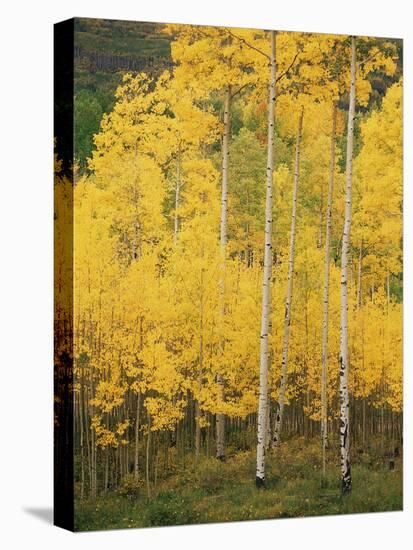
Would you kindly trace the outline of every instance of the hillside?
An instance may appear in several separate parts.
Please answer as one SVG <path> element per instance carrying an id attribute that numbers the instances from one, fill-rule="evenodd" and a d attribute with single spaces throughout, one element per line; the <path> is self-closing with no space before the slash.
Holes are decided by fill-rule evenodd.
<path id="1" fill-rule="evenodd" d="M 75 143 L 76 157 L 82 169 L 91 152 L 93 143 L 93 136 L 98 130 L 102 114 L 111 110 L 114 103 L 114 93 L 121 80 L 124 73 L 128 71 L 143 71 L 155 75 L 161 70 L 171 66 L 170 45 L 172 37 L 161 33 L 162 24 L 144 22 L 75 18 L 75 93 L 76 133 Z"/>

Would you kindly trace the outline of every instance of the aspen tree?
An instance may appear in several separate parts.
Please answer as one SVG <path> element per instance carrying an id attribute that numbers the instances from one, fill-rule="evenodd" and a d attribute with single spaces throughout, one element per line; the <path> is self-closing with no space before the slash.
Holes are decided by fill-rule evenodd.
<path id="1" fill-rule="evenodd" d="M 340 445 L 341 467 L 341 490 L 344 495 L 351 491 L 351 477 L 349 431 L 349 389 L 348 385 L 349 375 L 348 342 L 348 269 L 350 242 L 352 196 L 352 172 L 355 106 L 356 98 L 356 38 L 351 36 L 351 60 L 349 106 L 347 136 L 346 167 L 345 200 L 345 208 L 341 258 L 341 297 L 340 320 L 340 354 L 339 359 L 340 373 Z"/>
<path id="2" fill-rule="evenodd" d="M 302 132 L 304 108 L 302 106 L 299 117 L 296 144 L 296 151 L 294 172 L 293 195 L 293 200 L 291 220 L 290 245 L 288 269 L 287 287 L 287 291 L 285 307 L 284 330 L 282 358 L 278 399 L 278 408 L 276 413 L 273 440 L 273 448 L 277 447 L 280 441 L 285 401 L 286 384 L 287 380 L 289 341 L 291 318 L 291 313 L 293 294 L 294 263 L 295 257 L 296 224 L 299 175 L 300 163 L 300 151 Z"/>
<path id="3" fill-rule="evenodd" d="M 228 86 L 225 97 L 224 108 L 224 128 L 222 142 L 222 173 L 221 196 L 220 242 L 221 262 L 220 287 L 221 299 L 221 316 L 224 317 L 225 313 L 225 277 L 226 257 L 227 235 L 228 192 L 228 182 L 230 126 L 231 91 L 231 87 Z M 216 416 L 216 457 L 222 461 L 225 456 L 225 415 L 220 411 Z M 224 402 L 224 382 L 222 374 L 218 372 L 217 377 L 217 381 L 219 388 L 219 397 Z M 224 349 L 224 339 L 221 333 L 220 340 L 220 349 L 222 354 Z"/>
<path id="4" fill-rule="evenodd" d="M 333 105 L 331 138 L 328 195 L 327 203 L 324 269 L 323 313 L 322 361 L 321 388 L 321 426 L 322 448 L 322 463 L 323 475 L 325 478 L 326 460 L 326 451 L 328 440 L 328 414 L 327 391 L 328 346 L 329 299 L 330 263 L 330 251 L 331 229 L 332 208 L 334 184 L 336 133 L 337 106 L 335 102 Z"/>
<path id="5" fill-rule="evenodd" d="M 272 248 L 272 208 L 274 157 L 274 136 L 276 89 L 276 32 L 271 30 L 270 82 L 269 87 L 268 114 L 267 171 L 266 186 L 265 219 L 264 260 L 262 292 L 262 304 L 260 346 L 260 375 L 257 436 L 257 449 L 256 482 L 257 487 L 263 487 L 265 483 L 265 454 L 266 424 L 268 401 L 268 366 L 270 353 L 268 344 L 270 317 L 271 313 L 270 292 L 273 259 Z"/>

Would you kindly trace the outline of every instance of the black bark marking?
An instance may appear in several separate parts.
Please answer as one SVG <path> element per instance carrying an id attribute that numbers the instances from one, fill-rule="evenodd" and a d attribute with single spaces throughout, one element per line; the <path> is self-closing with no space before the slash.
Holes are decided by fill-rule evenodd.
<path id="1" fill-rule="evenodd" d="M 351 482 L 351 469 L 348 459 L 346 462 L 346 470 L 344 475 L 342 479 L 341 488 L 342 495 L 346 495 L 346 494 L 350 493 L 352 487 Z"/>
<path id="2" fill-rule="evenodd" d="M 265 488 L 265 479 L 260 477 L 256 476 L 256 487 L 259 489 Z"/>

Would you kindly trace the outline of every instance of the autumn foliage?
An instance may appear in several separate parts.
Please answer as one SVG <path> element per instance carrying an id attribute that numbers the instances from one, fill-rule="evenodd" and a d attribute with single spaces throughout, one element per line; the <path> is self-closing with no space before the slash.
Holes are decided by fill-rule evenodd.
<path id="1" fill-rule="evenodd" d="M 267 31 L 166 25 L 164 32 L 173 32 L 172 53 L 174 68 L 154 79 L 143 73 L 126 73 L 117 91 L 114 110 L 103 116 L 87 170 L 77 170 L 74 189 L 73 298 L 76 477 L 80 499 L 127 485 L 150 496 L 158 482 L 188 457 L 215 456 L 215 416 L 225 415 L 226 454 L 255 448 L 258 402 L 265 196 L 269 36 Z M 288 362 L 282 440 L 293 436 L 320 437 L 325 232 L 333 104 L 337 106 L 331 235 L 329 301 L 327 394 L 328 437 L 331 445 L 337 444 L 339 411 L 340 256 L 344 211 L 344 168 L 350 62 L 348 37 L 280 32 L 277 36 L 277 94 L 274 150 L 271 302 L 268 431 L 272 430 L 279 393 L 290 238 L 296 130 L 301 110 L 303 114 Z M 402 86 L 396 41 L 359 38 L 351 237 L 348 286 L 350 423 L 352 441 L 363 446 L 373 437 L 383 437 L 385 449 L 393 449 L 401 435 L 402 393 Z M 228 183 L 227 238 L 223 262 L 220 238 L 223 107 L 227 90 L 231 95 Z M 57 172 L 56 191 L 63 203 L 69 183 Z M 58 278 L 66 275 L 65 251 L 58 255 Z M 383 84 L 384 93 L 376 94 L 377 80 Z M 222 378 L 224 391 L 220 392 L 217 376 Z"/>

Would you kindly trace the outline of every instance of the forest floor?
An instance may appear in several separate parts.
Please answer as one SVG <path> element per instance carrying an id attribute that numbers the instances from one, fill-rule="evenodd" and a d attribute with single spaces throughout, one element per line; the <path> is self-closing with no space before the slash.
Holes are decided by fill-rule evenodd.
<path id="1" fill-rule="evenodd" d="M 255 486 L 255 451 L 240 452 L 221 462 L 213 458 L 202 457 L 197 464 L 190 462 L 186 464 L 186 468 L 158 481 L 156 491 L 152 486 L 152 496 L 148 499 L 145 485 L 136 496 L 124 496 L 119 492 L 109 492 L 94 501 L 75 501 L 75 520 L 76 530 L 101 530 L 217 522 L 329 515 L 401 510 L 403 505 L 402 490 L 402 458 L 396 458 L 394 471 L 389 469 L 389 459 L 376 453 L 355 450 L 353 459 L 352 472 L 353 488 L 350 494 L 341 497 L 339 479 L 339 466 L 336 449 L 330 449 L 325 480 L 322 481 L 319 442 L 307 443 L 301 437 L 284 443 L 275 456 L 270 453 L 267 458 L 266 488 L 258 490 Z"/>

